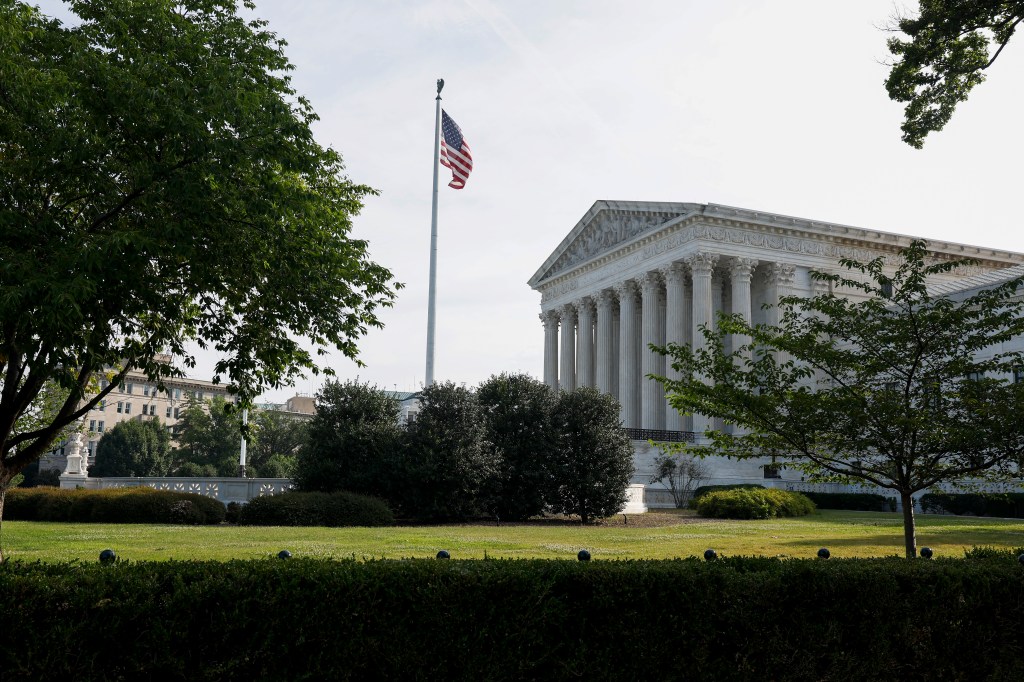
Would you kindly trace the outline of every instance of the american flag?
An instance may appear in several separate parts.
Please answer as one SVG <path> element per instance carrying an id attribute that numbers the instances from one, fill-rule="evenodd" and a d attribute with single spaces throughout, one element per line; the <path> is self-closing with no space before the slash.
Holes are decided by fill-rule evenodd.
<path id="1" fill-rule="evenodd" d="M 459 127 L 446 112 L 442 111 L 442 136 L 440 152 L 440 163 L 452 171 L 453 178 L 448 186 L 456 189 L 463 189 L 473 167 L 471 151 Z"/>

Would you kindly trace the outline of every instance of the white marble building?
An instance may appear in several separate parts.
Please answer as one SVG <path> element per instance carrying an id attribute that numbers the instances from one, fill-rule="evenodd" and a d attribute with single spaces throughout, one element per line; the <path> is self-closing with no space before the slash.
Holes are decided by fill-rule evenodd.
<path id="1" fill-rule="evenodd" d="M 596 201 L 528 282 L 541 296 L 541 319 L 544 330 L 544 381 L 562 391 L 589 385 L 616 396 L 622 406 L 622 425 L 635 431 L 638 452 L 636 482 L 648 482 L 652 456 L 644 441 L 687 438 L 723 424 L 711 424 L 701 414 L 685 418 L 669 407 L 659 383 L 643 377 L 666 374 L 665 358 L 647 348 L 652 343 L 702 344 L 704 338 L 696 330 L 713 322 L 717 311 L 741 315 L 755 323 L 771 323 L 778 309 L 762 307 L 785 295 L 811 295 L 819 283 L 810 280 L 809 270 L 838 271 L 840 258 L 851 257 L 864 261 L 880 256 L 893 257 L 913 240 L 910 236 L 711 204 Z M 936 279 L 935 284 L 955 286 L 958 281 L 1024 263 L 1024 254 L 954 243 L 929 241 L 929 249 L 936 260 L 970 258 L 978 263 Z M 715 467 L 716 482 L 756 479 L 765 476 L 760 463 L 722 463 Z"/>

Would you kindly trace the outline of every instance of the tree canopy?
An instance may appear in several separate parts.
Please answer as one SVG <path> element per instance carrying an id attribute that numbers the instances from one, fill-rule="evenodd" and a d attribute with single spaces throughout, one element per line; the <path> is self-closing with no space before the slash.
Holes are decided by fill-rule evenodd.
<path id="1" fill-rule="evenodd" d="M 916 148 L 921 148 L 928 133 L 941 130 L 950 119 L 957 105 L 966 100 L 973 88 L 985 80 L 985 72 L 996 60 L 1024 19 L 1024 0 L 920 0 L 917 15 L 897 18 L 894 29 L 905 35 L 892 37 L 888 42 L 889 51 L 896 57 L 885 85 L 891 99 L 907 103 L 902 131 L 904 141 Z"/>
<path id="2" fill-rule="evenodd" d="M 347 179 L 339 153 L 316 142 L 310 127 L 317 117 L 310 103 L 292 89 L 284 44 L 262 21 L 242 18 L 234 0 L 74 0 L 69 7 L 78 19 L 67 26 L 22 1 L 0 3 L 0 463 L 0 484 L 45 452 L 60 433 L 112 390 L 128 370 L 139 369 L 154 380 L 183 373 L 159 354 L 166 351 L 193 367 L 189 341 L 219 353 L 215 381 L 225 379 L 244 404 L 266 388 L 282 386 L 304 371 L 318 371 L 317 355 L 332 349 L 357 359 L 356 341 L 371 327 L 381 326 L 376 310 L 391 303 L 398 287 L 389 271 L 369 259 L 367 242 L 351 237 L 351 219 L 375 190 Z M 23 430 L 15 427 L 49 381 L 67 394 L 50 419 Z M 99 376 L 110 381 L 102 390 L 94 381 Z"/>
<path id="3" fill-rule="evenodd" d="M 675 380 L 659 378 L 668 391 L 670 404 L 681 411 L 718 417 L 750 431 L 709 431 L 710 444 L 687 447 L 699 455 L 720 454 L 735 458 L 774 457 L 807 474 L 814 481 L 862 482 L 895 491 L 903 503 L 907 556 L 917 554 L 912 495 L 943 482 L 1016 476 L 1024 451 L 1024 424 L 1019 417 L 1024 398 L 1024 383 L 1018 381 L 1024 360 L 1003 344 L 1024 334 L 1024 304 L 1018 294 L 1024 277 L 1009 278 L 1003 283 L 957 296 L 932 294 L 927 285 L 932 276 L 951 271 L 967 261 L 929 263 L 925 242 L 916 241 L 896 259 L 894 274 L 881 257 L 866 263 L 843 259 L 847 274 L 811 273 L 814 279 L 831 287 L 831 292 L 809 298 L 783 297 L 779 326 L 751 325 L 737 316 L 722 316 L 716 328 L 704 331 L 708 347 L 697 350 L 674 344 L 665 349 L 682 377 Z M 722 339 L 728 334 L 749 336 L 753 341 L 725 354 Z M 857 293 L 868 297 L 855 302 L 844 293 Z"/>
<path id="4" fill-rule="evenodd" d="M 166 476 L 170 475 L 173 464 L 171 456 L 170 437 L 165 426 L 153 418 L 152 420 L 128 420 L 120 423 L 103 435 L 97 446 L 94 463 L 89 467 L 89 475 L 95 477 Z"/>

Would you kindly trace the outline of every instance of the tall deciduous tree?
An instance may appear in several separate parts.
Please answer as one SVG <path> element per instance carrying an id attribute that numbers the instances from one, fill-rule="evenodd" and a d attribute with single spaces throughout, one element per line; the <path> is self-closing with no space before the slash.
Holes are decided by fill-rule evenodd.
<path id="1" fill-rule="evenodd" d="M 222 354 L 214 370 L 245 403 L 266 388 L 282 386 L 302 372 L 319 370 L 303 339 L 320 352 L 333 347 L 349 358 L 357 357 L 356 341 L 371 327 L 381 326 L 375 312 L 394 298 L 391 272 L 369 260 L 366 242 L 350 237 L 351 221 L 372 189 L 347 179 L 339 153 L 314 141 L 311 125 L 317 118 L 310 104 L 293 90 L 282 42 L 262 21 L 240 18 L 235 0 L 73 0 L 74 25 L 63 25 L 25 2 L 0 2 L 0 298 L 0 488 L 50 447 L 59 434 L 111 391 L 128 370 L 137 369 L 154 380 L 182 372 L 156 358 L 165 350 L 193 365 L 186 344 L 193 340 Z M 67 393 L 53 417 L 31 429 L 14 429 L 50 381 Z M 89 382 L 104 372 L 111 385 L 92 393 Z"/>
<path id="2" fill-rule="evenodd" d="M 477 393 L 489 443 L 498 459 L 496 473 L 488 487 L 488 506 L 501 520 L 522 520 L 544 512 L 546 492 L 550 488 L 551 468 L 555 444 L 555 435 L 550 421 L 556 398 L 555 393 L 543 383 L 525 374 L 500 374 L 492 377 L 479 386 Z"/>
<path id="3" fill-rule="evenodd" d="M 812 480 L 867 483 L 895 491 L 903 503 L 906 556 L 917 555 L 912 494 L 936 485 L 969 477 L 994 478 L 1015 475 L 1024 452 L 1024 383 L 1014 382 L 1014 372 L 1022 363 L 1020 353 L 1005 350 L 1005 343 L 1024 334 L 1024 304 L 1018 294 L 1024 278 L 1019 277 L 957 297 L 931 294 L 926 284 L 931 276 L 950 271 L 968 261 L 928 264 L 926 244 L 918 240 L 901 253 L 895 275 L 886 275 L 882 258 L 865 263 L 847 259 L 840 262 L 851 274 L 811 273 L 816 280 L 830 284 L 833 292 L 809 298 L 787 297 L 780 300 L 781 322 L 777 327 L 747 324 L 738 316 L 720 318 L 717 328 L 704 331 L 708 346 L 695 352 L 687 346 L 671 345 L 666 349 L 682 379 L 661 378 L 672 406 L 683 412 L 710 415 L 749 429 L 750 433 L 707 432 L 712 444 L 686 448 L 700 455 L 721 454 L 739 459 L 772 456 L 806 473 Z M 722 341 L 726 334 L 750 336 L 752 343 L 725 354 Z M 857 302 L 841 295 L 846 290 L 868 297 Z"/>
<path id="4" fill-rule="evenodd" d="M 1024 0 L 920 0 L 918 12 L 912 16 L 898 18 L 893 29 L 903 33 L 905 37 L 895 36 L 888 41 L 889 50 L 896 58 L 885 85 L 892 100 L 907 103 L 902 131 L 904 141 L 916 148 L 921 148 L 928 133 L 941 130 L 950 119 L 957 105 L 966 99 L 973 88 L 985 80 L 985 72 L 996 60 L 1024 19 Z"/>
<path id="5" fill-rule="evenodd" d="M 248 465 L 252 467 L 255 475 L 262 477 L 293 477 L 298 453 L 308 440 L 308 423 L 271 410 L 262 410 L 256 413 L 249 427 L 254 431 L 255 441 L 248 449 Z"/>
<path id="6" fill-rule="evenodd" d="M 95 460 L 89 469 L 89 475 L 98 477 L 167 476 L 171 473 L 172 465 L 170 439 L 165 426 L 156 419 L 142 421 L 131 420 L 120 423 L 103 435 L 96 448 Z"/>
<path id="7" fill-rule="evenodd" d="M 208 401 L 190 401 L 175 428 L 175 439 L 179 444 L 172 453 L 179 475 L 196 476 L 234 476 L 238 473 L 242 428 L 241 412 L 220 396 L 216 396 Z M 250 442 L 255 441 L 254 435 L 250 434 Z"/>
<path id="8" fill-rule="evenodd" d="M 300 490 L 330 492 L 340 490 L 387 497 L 403 433 L 399 423 L 399 403 L 378 387 L 356 381 L 328 381 L 316 396 L 317 413 L 309 423 L 309 437 L 307 445 L 300 451 L 296 469 L 295 481 Z"/>
<path id="9" fill-rule="evenodd" d="M 621 427 L 619 404 L 610 396 L 587 386 L 571 392 L 561 394 L 553 412 L 552 420 L 556 438 L 555 454 L 553 464 L 553 489 L 550 494 L 551 511 L 580 516 L 583 523 L 618 513 L 627 501 L 626 490 L 634 470 L 632 443 Z"/>

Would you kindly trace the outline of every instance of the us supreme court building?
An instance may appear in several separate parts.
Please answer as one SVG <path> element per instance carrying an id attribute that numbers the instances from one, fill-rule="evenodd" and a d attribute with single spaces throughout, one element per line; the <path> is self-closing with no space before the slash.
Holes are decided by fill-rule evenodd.
<path id="1" fill-rule="evenodd" d="M 649 344 L 703 344 L 700 327 L 712 325 L 718 313 L 737 314 L 756 324 L 777 322 L 779 298 L 787 295 L 808 296 L 824 292 L 829 283 L 811 281 L 810 270 L 850 273 L 838 263 L 844 257 L 865 261 L 885 257 L 894 271 L 899 251 L 910 245 L 911 236 L 715 204 L 599 201 L 588 210 L 528 282 L 540 295 L 544 345 L 544 381 L 553 388 L 569 391 L 588 385 L 615 396 L 621 405 L 621 421 L 633 437 L 636 453 L 635 483 L 648 483 L 657 453 L 646 441 L 700 439 L 706 430 L 732 428 L 701 415 L 683 416 L 670 407 L 660 384 L 646 376 L 672 374 L 665 357 L 649 349 Z M 960 281 L 1024 263 L 1024 254 L 956 243 L 928 240 L 931 257 L 937 261 L 970 258 L 977 263 L 936 277 L 933 284 L 954 290 Z M 732 462 L 710 461 L 714 483 L 758 482 L 768 476 L 800 481 L 799 473 L 773 470 L 756 461 Z"/>

